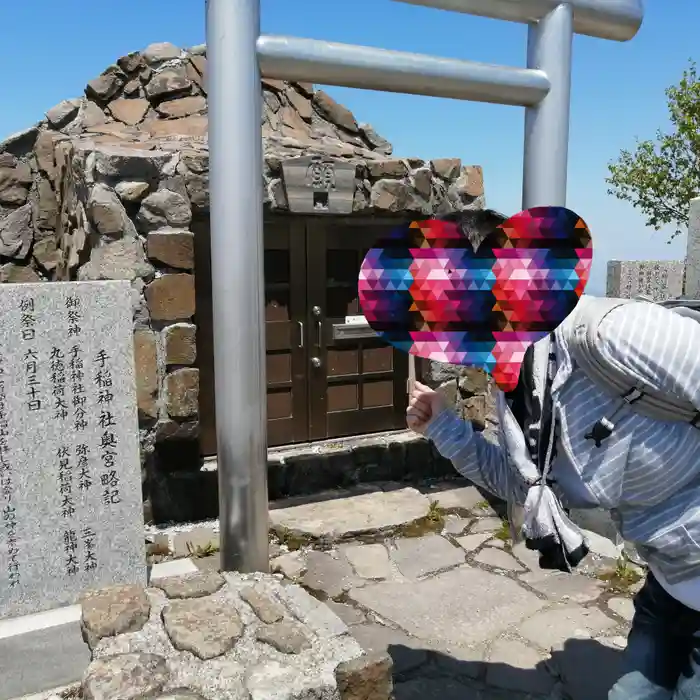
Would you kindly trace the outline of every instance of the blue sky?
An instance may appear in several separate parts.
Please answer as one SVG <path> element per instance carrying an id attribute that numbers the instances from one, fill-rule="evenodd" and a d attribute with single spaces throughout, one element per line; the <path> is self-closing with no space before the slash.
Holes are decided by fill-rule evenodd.
<path id="1" fill-rule="evenodd" d="M 665 88 L 678 80 L 690 57 L 700 58 L 696 50 L 700 13 L 698 0 L 647 0 L 647 16 L 639 35 L 630 42 L 622 44 L 583 37 L 575 38 L 568 196 L 568 206 L 588 221 L 594 238 L 595 262 L 588 293 L 601 293 L 604 289 L 605 262 L 609 259 L 679 259 L 684 257 L 685 238 L 666 244 L 667 235 L 645 228 L 643 218 L 630 206 L 606 194 L 606 163 L 637 138 L 647 138 L 666 125 Z M 92 3 L 81 0 L 28 0 L 24 3 L 0 2 L 0 25 L 3 29 L 4 68 L 1 88 L 0 138 L 30 125 L 59 100 L 81 95 L 85 84 L 121 55 L 160 40 L 186 46 L 204 42 L 204 0 L 102 0 Z M 398 155 L 426 158 L 452 156 L 483 167 L 488 205 L 510 214 L 520 210 L 523 124 L 523 109 L 337 88 L 328 88 L 329 93 L 354 111 L 360 121 L 367 121 L 392 142 Z M 525 26 L 447 13 L 385 0 L 355 0 L 351 3 L 323 0 L 262 0 L 263 31 L 411 51 L 507 65 L 523 65 L 526 41 Z"/>

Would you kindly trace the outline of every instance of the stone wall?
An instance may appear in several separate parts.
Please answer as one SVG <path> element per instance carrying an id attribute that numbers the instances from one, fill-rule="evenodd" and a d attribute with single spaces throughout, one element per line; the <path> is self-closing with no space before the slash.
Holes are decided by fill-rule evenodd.
<path id="1" fill-rule="evenodd" d="M 196 336 L 197 317 L 194 270 L 196 239 L 192 222 L 203 221 L 208 231 L 209 201 L 205 46 L 184 50 L 163 42 L 123 57 L 86 85 L 84 97 L 65 100 L 48 111 L 44 120 L 0 143 L 0 282 L 18 282 L 127 279 L 132 283 L 138 402 L 146 492 L 154 482 L 153 456 L 159 444 L 174 440 L 189 440 L 197 463 L 199 377 Z M 354 215 L 365 216 L 391 213 L 422 217 L 483 205 L 483 177 L 479 166 L 463 166 L 459 158 L 431 160 L 392 157 L 392 145 L 367 124 L 359 124 L 351 112 L 311 85 L 262 80 L 265 208 L 274 213 L 288 210 L 282 165 L 289 159 L 313 154 L 355 166 Z M 463 408 L 472 418 L 488 414 L 484 378 L 459 369 L 437 371 L 459 377 Z"/>

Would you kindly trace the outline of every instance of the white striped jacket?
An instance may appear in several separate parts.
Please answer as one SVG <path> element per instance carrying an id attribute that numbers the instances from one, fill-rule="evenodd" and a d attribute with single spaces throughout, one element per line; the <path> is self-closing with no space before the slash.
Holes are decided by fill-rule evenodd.
<path id="1" fill-rule="evenodd" d="M 573 362 L 566 346 L 576 311 L 555 331 L 557 368 L 552 387 L 553 406 L 560 423 L 556 457 L 552 467 L 553 488 L 565 506 L 573 508 L 600 507 L 610 509 L 624 539 L 633 542 L 648 562 L 662 573 L 670 584 L 700 577 L 700 430 L 686 423 L 658 421 L 630 411 L 619 416 L 613 435 L 599 447 L 583 437 L 598 419 L 611 414 L 619 401 L 600 390 Z M 700 407 L 700 324 L 664 308 L 646 303 L 632 303 L 611 311 L 601 327 L 607 350 L 642 380 L 662 391 L 673 393 Z M 500 444 L 493 444 L 450 411 L 444 411 L 431 420 L 425 434 L 463 476 L 505 500 L 523 504 L 528 487 L 522 464 L 529 461 L 522 437 L 514 441 L 522 443 L 522 451 L 501 436 Z M 513 419 L 502 393 L 497 400 L 500 426 Z M 595 300 L 584 296 L 577 309 Z"/>

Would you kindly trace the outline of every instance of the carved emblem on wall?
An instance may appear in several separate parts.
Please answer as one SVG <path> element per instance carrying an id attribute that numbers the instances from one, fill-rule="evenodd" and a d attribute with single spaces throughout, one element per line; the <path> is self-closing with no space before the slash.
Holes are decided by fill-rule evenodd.
<path id="1" fill-rule="evenodd" d="M 317 155 L 288 159 L 282 163 L 283 179 L 290 211 L 297 213 L 334 214 L 352 214 L 355 188 L 355 164 Z"/>

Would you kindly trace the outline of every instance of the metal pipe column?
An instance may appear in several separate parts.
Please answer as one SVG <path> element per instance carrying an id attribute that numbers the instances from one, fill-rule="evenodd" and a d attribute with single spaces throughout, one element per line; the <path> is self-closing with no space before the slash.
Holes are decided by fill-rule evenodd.
<path id="1" fill-rule="evenodd" d="M 566 206 L 569 123 L 571 83 L 571 65 L 573 34 L 573 7 L 568 4 L 561 4 L 536 24 L 528 25 L 527 67 L 544 71 L 550 81 L 551 87 L 549 93 L 537 106 L 526 108 L 525 119 L 523 188 L 522 209 L 538 206 Z"/>
<path id="2" fill-rule="evenodd" d="M 217 441 L 221 554 L 221 568 L 227 571 L 267 571 L 269 567 L 267 477 L 266 394 L 263 249 L 261 126 L 261 90 L 256 45 L 260 32 L 260 0 L 207 0 L 206 19 L 208 74 L 211 244 Z"/>

